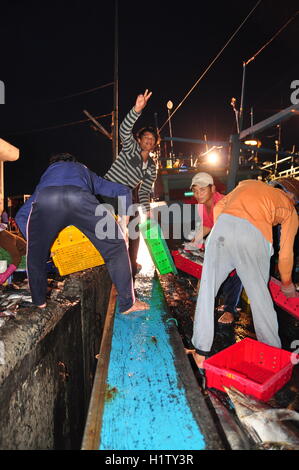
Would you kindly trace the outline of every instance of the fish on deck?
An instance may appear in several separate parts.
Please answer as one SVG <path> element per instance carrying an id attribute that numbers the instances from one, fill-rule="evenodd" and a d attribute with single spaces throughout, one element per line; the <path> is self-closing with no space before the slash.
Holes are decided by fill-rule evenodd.
<path id="1" fill-rule="evenodd" d="M 293 410 L 274 408 L 267 404 L 257 400 L 250 396 L 246 395 L 235 389 L 224 387 L 235 408 L 236 413 L 240 421 L 258 448 L 272 450 L 299 450 L 299 434 L 289 421 L 299 422 L 299 413 Z"/>

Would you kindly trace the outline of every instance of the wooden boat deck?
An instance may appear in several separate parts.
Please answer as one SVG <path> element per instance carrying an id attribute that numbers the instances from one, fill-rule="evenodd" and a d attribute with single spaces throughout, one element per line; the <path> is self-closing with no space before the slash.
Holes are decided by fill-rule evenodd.
<path id="1" fill-rule="evenodd" d="M 140 276 L 137 285 L 138 297 L 150 303 L 150 310 L 135 313 L 125 316 L 116 312 L 114 317 L 115 291 L 111 296 L 103 337 L 83 441 L 82 449 L 117 450 L 187 450 L 222 449 L 223 445 L 207 405 L 196 381 L 176 326 L 176 320 L 169 317 L 161 286 L 152 269 L 152 275 Z"/>

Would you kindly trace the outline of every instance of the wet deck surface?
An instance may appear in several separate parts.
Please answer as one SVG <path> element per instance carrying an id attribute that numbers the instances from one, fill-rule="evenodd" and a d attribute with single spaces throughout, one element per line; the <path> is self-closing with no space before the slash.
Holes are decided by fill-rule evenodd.
<path id="1" fill-rule="evenodd" d="M 164 449 L 199 450 L 205 449 L 206 445 L 204 438 L 194 419 L 186 398 L 184 388 L 179 386 L 178 374 L 174 363 L 175 359 L 169 340 L 167 325 L 162 319 L 166 312 L 163 295 L 157 279 L 145 278 L 139 280 L 140 298 L 150 303 L 150 310 L 143 312 L 137 312 L 127 316 L 116 313 L 114 324 L 114 329 L 107 384 L 108 382 L 102 429 L 100 450 L 142 450 L 151 449 L 160 450 Z"/>
<path id="2" fill-rule="evenodd" d="M 101 431 L 100 450 L 189 450 L 222 449 L 223 445 L 202 394 L 199 393 L 198 386 L 192 370 L 188 363 L 177 329 L 176 322 L 169 314 L 163 292 L 150 259 L 143 250 L 143 269 L 137 277 L 135 286 L 138 298 L 149 303 L 149 310 L 128 315 L 115 314 L 108 374 L 106 382 L 107 386 Z"/>

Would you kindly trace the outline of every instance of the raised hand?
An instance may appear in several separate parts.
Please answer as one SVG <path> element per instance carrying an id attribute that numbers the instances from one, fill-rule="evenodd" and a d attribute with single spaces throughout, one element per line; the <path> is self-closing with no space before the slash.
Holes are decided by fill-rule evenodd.
<path id="1" fill-rule="evenodd" d="M 142 94 L 141 94 L 137 96 L 136 102 L 134 108 L 137 113 L 139 113 L 143 110 L 152 94 L 152 92 L 149 92 L 147 88 L 142 96 Z"/>

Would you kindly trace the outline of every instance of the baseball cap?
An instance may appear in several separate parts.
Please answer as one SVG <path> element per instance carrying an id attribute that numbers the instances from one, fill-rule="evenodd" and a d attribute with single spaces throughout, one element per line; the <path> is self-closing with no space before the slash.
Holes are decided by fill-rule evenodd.
<path id="1" fill-rule="evenodd" d="M 210 174 L 203 172 L 198 172 L 192 179 L 192 180 L 190 188 L 192 188 L 193 185 L 197 185 L 201 187 L 206 187 L 209 185 L 213 185 L 214 183 L 213 178 Z"/>

